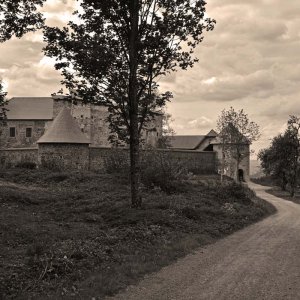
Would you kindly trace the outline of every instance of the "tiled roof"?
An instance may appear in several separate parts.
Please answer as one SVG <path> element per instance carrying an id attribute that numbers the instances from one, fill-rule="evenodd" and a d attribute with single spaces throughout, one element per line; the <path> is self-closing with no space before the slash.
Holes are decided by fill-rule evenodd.
<path id="1" fill-rule="evenodd" d="M 187 135 L 183 136 L 179 135 L 175 135 L 175 136 L 170 137 L 170 144 L 171 148 L 182 149 L 187 149 L 191 150 L 196 149 L 199 144 L 204 140 L 206 136 L 204 135 L 199 135 L 189 136 Z"/>
<path id="2" fill-rule="evenodd" d="M 8 109 L 7 114 L 7 118 L 10 120 L 51 120 L 53 117 L 53 97 L 14 97 L 9 100 L 6 108 Z"/>
<path id="3" fill-rule="evenodd" d="M 60 112 L 44 135 L 36 143 L 59 143 L 82 144 L 89 144 L 90 142 L 88 138 L 81 132 L 79 125 L 76 120 L 72 117 L 70 109 L 64 107 Z"/>

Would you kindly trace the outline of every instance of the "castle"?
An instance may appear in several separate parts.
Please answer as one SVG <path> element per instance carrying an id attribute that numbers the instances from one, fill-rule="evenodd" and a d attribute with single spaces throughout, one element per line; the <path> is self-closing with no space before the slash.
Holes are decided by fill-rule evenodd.
<path id="1" fill-rule="evenodd" d="M 0 138 L 1 160 L 2 165 L 10 164 L 15 165 L 23 161 L 30 161 L 39 165 L 59 164 L 63 169 L 92 169 L 96 170 L 103 169 L 105 158 L 111 154 L 112 145 L 109 140 L 111 133 L 107 119 L 109 115 L 107 107 L 98 105 L 74 103 L 63 97 L 18 97 L 10 100 L 7 106 L 7 120 L 5 126 L 1 126 Z M 212 173 L 217 172 L 221 173 L 220 164 L 224 156 L 220 139 L 215 131 L 211 130 L 207 135 L 183 136 L 177 135 L 170 137 L 168 148 L 160 151 L 167 151 L 169 156 L 184 163 L 189 170 L 196 173 Z M 238 168 L 235 160 L 228 153 L 226 158 L 229 162 L 224 170 L 226 175 L 233 178 L 242 177 L 245 181 L 249 180 L 250 158 L 249 144 L 246 142 L 242 144 L 245 154 Z M 145 144 L 157 147 L 159 140 L 162 136 L 163 127 L 162 123 L 163 115 L 158 113 L 145 127 L 142 133 L 142 138 Z M 127 148 L 123 142 L 119 147 Z"/>
<path id="2" fill-rule="evenodd" d="M 250 181 L 250 145 L 246 140 L 240 147 L 244 155 L 237 169 L 237 164 L 236 160 L 232 157 L 232 153 L 228 152 L 224 153 L 223 148 L 222 141 L 219 137 L 218 133 L 211 129 L 206 135 L 196 135 L 192 136 L 184 135 L 176 135 L 170 138 L 170 148 L 174 150 L 186 151 L 205 152 L 214 152 L 216 155 L 216 171 L 219 173 L 223 172 L 224 176 L 225 175 L 232 178 L 236 178 L 240 177 L 245 181 Z M 223 159 L 227 162 L 226 166 L 220 166 Z M 225 168 L 222 172 L 220 168 Z"/>
<path id="3" fill-rule="evenodd" d="M 64 107 L 69 108 L 72 116 L 77 122 L 83 134 L 88 139 L 91 146 L 98 147 L 111 147 L 108 137 L 111 133 L 107 120 L 109 113 L 107 107 L 99 105 L 85 104 L 79 103 L 75 104 L 62 97 L 16 97 L 8 100 L 7 110 L 7 124 L 2 128 L 0 138 L 0 148 L 28 148 L 37 146 L 37 142 L 50 127 L 59 113 Z M 143 130 L 142 137 L 146 144 L 155 146 L 158 140 L 162 135 L 162 114 L 157 114 L 154 119 L 147 124 L 147 129 Z"/>

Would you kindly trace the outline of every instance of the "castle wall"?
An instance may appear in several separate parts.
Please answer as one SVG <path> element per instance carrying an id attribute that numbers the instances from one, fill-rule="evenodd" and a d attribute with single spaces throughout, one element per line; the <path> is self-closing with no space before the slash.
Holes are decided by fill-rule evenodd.
<path id="1" fill-rule="evenodd" d="M 85 170 L 89 168 L 89 149 L 88 144 L 50 144 L 44 143 L 46 144 L 39 144 L 38 153 L 38 164 L 44 167 L 51 169 L 65 170 L 74 169 L 80 169 Z"/>
<path id="2" fill-rule="evenodd" d="M 17 148 L 32 147 L 36 147 L 36 143 L 39 138 L 44 134 L 45 130 L 48 126 L 49 121 L 43 120 L 8 120 L 6 126 L 1 126 L 0 135 L 0 148 Z M 31 127 L 32 133 L 32 137 L 26 137 L 26 129 Z M 15 128 L 15 137 L 10 137 L 10 128 Z"/>
<path id="3" fill-rule="evenodd" d="M 89 147 L 85 144 L 39 144 L 39 148 L 30 148 L 10 149 L 0 150 L 0 161 L 2 166 L 7 166 L 9 167 L 18 165 L 19 163 L 30 162 L 51 169 L 63 170 L 78 169 L 85 170 L 89 169 L 95 171 L 106 171 L 106 161 L 111 158 L 121 159 L 129 163 L 129 149 L 119 149 L 92 147 Z M 195 174 L 211 174 L 216 172 L 216 153 L 214 152 L 179 151 L 167 150 L 157 150 L 158 154 L 160 153 L 173 160 L 174 160 L 174 163 L 179 162 L 184 164 L 189 171 Z M 147 150 L 142 151 L 142 157 Z"/>
<path id="4" fill-rule="evenodd" d="M 244 180 L 249 182 L 250 178 L 250 146 L 248 145 L 244 145 L 242 151 L 245 155 L 239 165 L 239 169 L 242 169 L 244 174 Z M 236 161 L 229 152 L 225 157 L 225 175 L 235 179 L 237 178 L 237 163 Z M 222 145 L 220 144 L 215 144 L 214 143 L 213 148 L 216 153 L 217 157 L 217 161 L 219 172 L 220 174 L 221 170 L 222 155 Z"/>
<path id="5" fill-rule="evenodd" d="M 3 167 L 13 167 L 23 163 L 37 163 L 38 159 L 38 149 L 36 148 L 15 148 L 11 149 L 10 148 L 6 149 L 0 149 L 0 166 Z"/>
<path id="6" fill-rule="evenodd" d="M 91 146 L 107 147 L 111 147 L 111 144 L 108 139 L 111 133 L 107 119 L 109 115 L 109 113 L 106 107 L 102 106 L 92 106 L 91 109 L 91 142 L 92 142 Z"/>
<path id="7" fill-rule="evenodd" d="M 158 140 L 162 137 L 162 121 L 163 117 L 161 114 L 157 114 L 152 120 L 148 122 L 145 130 L 143 130 L 142 135 L 142 139 L 145 145 L 151 145 L 152 147 L 156 147 L 157 145 Z"/>
<path id="8" fill-rule="evenodd" d="M 158 154 L 161 153 L 175 162 L 173 163 L 179 162 L 184 164 L 189 171 L 195 174 L 211 174 L 216 172 L 216 152 L 202 152 L 178 150 L 170 150 L 160 149 L 156 150 Z M 129 149 L 116 149 L 104 148 L 90 147 L 90 170 L 100 170 L 105 171 L 106 164 L 105 163 L 107 159 L 110 159 L 110 157 L 115 157 L 116 159 L 127 160 L 129 164 Z M 141 152 L 141 160 L 144 153 L 150 150 L 145 150 Z M 152 155 L 156 155 L 154 151 Z"/>

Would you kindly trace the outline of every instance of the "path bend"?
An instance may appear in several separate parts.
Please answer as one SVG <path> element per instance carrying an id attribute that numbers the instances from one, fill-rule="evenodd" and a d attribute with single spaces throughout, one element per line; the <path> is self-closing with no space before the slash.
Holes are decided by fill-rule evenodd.
<path id="1" fill-rule="evenodd" d="M 250 187 L 256 191 L 257 195 L 273 204 L 278 209 L 277 213 L 261 221 L 235 233 L 215 243 L 202 248 L 171 265 L 164 268 L 158 272 L 145 277 L 138 285 L 129 287 L 126 291 L 110 299 L 143 300 L 191 300 L 195 299 L 228 300 L 239 299 L 243 300 L 270 299 L 300 299 L 300 205 L 287 201 L 266 193 L 266 187 L 250 183 Z"/>

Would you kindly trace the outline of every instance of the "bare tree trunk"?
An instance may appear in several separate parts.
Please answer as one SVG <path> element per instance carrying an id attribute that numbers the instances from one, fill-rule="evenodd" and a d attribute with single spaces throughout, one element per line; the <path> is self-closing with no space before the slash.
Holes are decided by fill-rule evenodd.
<path id="1" fill-rule="evenodd" d="M 139 208 L 141 205 L 141 198 L 139 194 L 140 163 L 139 150 L 138 110 L 137 89 L 138 91 L 137 83 L 138 47 L 138 33 L 139 11 L 139 0 L 130 0 L 130 10 L 131 30 L 129 40 L 129 58 L 130 64 L 129 93 L 129 108 L 130 130 L 130 169 L 131 191 L 131 199 L 132 207 Z"/>
<path id="2" fill-rule="evenodd" d="M 224 176 L 225 170 L 224 170 L 225 168 L 225 160 L 224 155 L 225 157 L 224 151 L 226 150 L 222 149 L 222 154 L 221 169 L 221 183 L 222 185 L 224 180 Z"/>
<path id="3" fill-rule="evenodd" d="M 286 191 L 286 188 L 288 181 L 286 178 L 286 177 L 285 173 L 283 173 L 282 178 L 282 182 L 281 187 L 282 191 Z"/>

